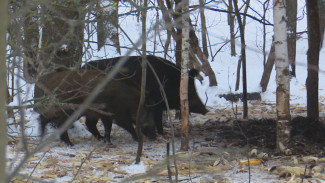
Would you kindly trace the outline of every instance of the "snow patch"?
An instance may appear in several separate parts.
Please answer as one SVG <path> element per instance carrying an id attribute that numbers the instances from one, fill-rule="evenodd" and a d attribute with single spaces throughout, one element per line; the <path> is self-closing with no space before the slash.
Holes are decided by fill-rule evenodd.
<path id="1" fill-rule="evenodd" d="M 121 169 L 126 171 L 127 173 L 132 174 L 138 174 L 145 173 L 146 171 L 146 166 L 143 162 L 142 160 L 139 164 L 135 164 L 135 161 L 133 164 L 124 166 L 119 169 Z"/>

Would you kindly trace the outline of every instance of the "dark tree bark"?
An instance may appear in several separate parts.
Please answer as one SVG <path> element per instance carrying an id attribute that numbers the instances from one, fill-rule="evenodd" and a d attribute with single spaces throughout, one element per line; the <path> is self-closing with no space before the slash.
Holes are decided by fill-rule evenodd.
<path id="1" fill-rule="evenodd" d="M 296 69 L 295 65 L 296 61 L 296 33 L 297 15 L 297 0 L 287 0 L 286 5 L 288 21 L 287 20 L 288 36 L 288 54 L 289 62 L 291 66 L 291 76 L 296 76 Z"/>
<path id="2" fill-rule="evenodd" d="M 200 1 L 200 12 L 202 33 L 202 43 L 203 51 L 204 55 L 208 58 L 209 56 L 207 42 L 207 33 L 206 20 L 204 10 L 204 0 L 200 0 L 199 3 Z"/>
<path id="3" fill-rule="evenodd" d="M 318 0 L 319 6 L 318 5 L 319 9 L 319 20 L 320 30 L 320 34 L 321 38 L 320 41 L 321 49 L 323 45 L 322 45 L 324 37 L 325 27 L 325 1 L 321 0 Z"/>
<path id="4" fill-rule="evenodd" d="M 146 36 L 142 36 L 142 63 L 141 88 L 141 92 L 138 110 L 137 112 L 136 125 L 136 130 L 138 138 L 138 147 L 136 159 L 136 163 L 137 165 L 140 161 L 141 156 L 143 147 L 143 136 L 141 130 L 142 125 L 141 123 L 140 114 L 144 107 L 145 101 L 146 80 L 147 69 L 147 65 L 146 52 L 147 51 L 146 42 L 147 41 Z M 147 16 L 148 0 L 144 0 L 143 5 L 141 10 L 142 34 L 142 35 L 146 35 L 146 24 Z"/>
<path id="5" fill-rule="evenodd" d="M 13 101 L 13 97 L 11 96 L 10 95 L 8 87 L 6 86 L 7 93 L 6 96 L 6 104 L 8 104 Z M 7 116 L 10 118 L 14 118 L 14 113 L 13 109 L 7 108 Z"/>
<path id="6" fill-rule="evenodd" d="M 239 20 L 243 23 L 240 23 L 238 20 L 238 23 L 242 24 L 240 28 L 240 31 L 245 32 L 246 18 L 245 14 L 246 16 L 249 7 L 250 1 L 251 0 L 247 0 L 246 3 L 246 5 L 244 11 L 243 21 Z M 241 58 L 238 60 L 237 69 L 237 73 L 236 77 L 237 75 L 236 82 L 235 91 L 239 90 L 240 78 L 240 71 L 242 63 L 242 59 Z M 240 33 L 241 35 L 245 35 L 245 33 Z"/>
<path id="7" fill-rule="evenodd" d="M 201 69 L 204 74 L 209 77 L 209 86 L 217 86 L 217 81 L 214 73 L 207 59 L 199 46 L 199 41 L 191 24 L 191 22 L 189 22 L 190 26 L 190 49 L 190 58 L 192 58 L 194 62 L 195 63 L 190 63 L 191 66 L 191 64 L 196 65 L 198 65 L 198 68 L 203 68 Z M 200 59 L 201 63 L 196 59 L 195 55 Z"/>
<path id="8" fill-rule="evenodd" d="M 234 19 L 235 15 L 232 13 L 228 13 L 228 24 L 230 27 L 230 31 L 231 47 L 231 56 L 236 56 L 235 37 L 235 30 L 234 32 L 235 26 L 235 17 Z M 227 0 L 229 1 L 228 10 L 229 12 L 233 12 L 233 5 L 232 0 Z"/>
<path id="9" fill-rule="evenodd" d="M 0 123 L 1 127 L 0 132 L 0 161 L 1 165 L 0 170 L 0 182 L 10 182 L 7 180 L 6 165 L 6 156 L 7 134 L 7 123 L 6 118 L 7 120 L 6 113 L 6 105 L 5 107 L 6 101 L 6 87 L 4 86 L 7 86 L 6 81 L 6 75 L 7 77 L 6 71 L 7 67 L 6 66 L 6 39 L 8 23 L 8 1 L 4 0 L 6 1 L 0 1 L 0 17 L 1 21 L 0 26 L 0 87 Z"/>
<path id="10" fill-rule="evenodd" d="M 307 54 L 308 66 L 308 74 L 306 82 L 307 90 L 307 116 L 312 119 L 317 120 L 319 119 L 318 92 L 318 84 L 319 76 L 318 78 L 319 63 L 319 59 L 320 43 L 321 37 L 320 33 L 319 20 L 318 1 L 316 0 L 314 1 L 306 0 L 307 10 L 308 37 L 308 50 Z"/>
<path id="11" fill-rule="evenodd" d="M 246 52 L 245 37 L 245 33 L 244 28 L 239 11 L 237 0 L 233 0 L 236 15 L 239 25 L 241 41 L 241 54 L 240 58 L 242 62 L 243 80 L 243 118 L 247 118 L 248 114 L 247 99 L 247 88 L 246 69 Z"/>
<path id="12" fill-rule="evenodd" d="M 175 4 L 176 8 L 175 9 L 175 13 L 173 14 L 173 18 L 175 22 L 176 32 L 176 37 L 174 37 L 174 38 L 176 42 L 176 51 L 175 49 L 176 64 L 179 66 L 181 66 L 182 54 L 182 27 L 178 25 L 181 25 L 181 13 L 182 6 L 179 4 L 183 1 L 181 0 L 175 0 Z"/>
<path id="13" fill-rule="evenodd" d="M 260 85 L 262 88 L 262 92 L 264 92 L 268 89 L 267 88 L 269 82 L 270 76 L 271 75 L 275 60 L 275 49 L 274 44 L 272 44 L 270 52 L 268 56 L 267 62 L 266 63 L 264 67 L 264 70 L 261 81 L 260 80 Z"/>

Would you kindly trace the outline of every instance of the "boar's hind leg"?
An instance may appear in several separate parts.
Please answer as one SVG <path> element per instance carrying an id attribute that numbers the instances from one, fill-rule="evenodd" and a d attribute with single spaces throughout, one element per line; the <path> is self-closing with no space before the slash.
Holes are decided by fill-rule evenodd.
<path id="1" fill-rule="evenodd" d="M 43 115 L 40 115 L 40 123 L 41 129 L 40 127 L 41 133 L 41 137 L 44 137 L 46 125 L 48 124 L 48 122 Z"/>
<path id="2" fill-rule="evenodd" d="M 46 125 L 51 121 L 48 119 L 46 119 L 46 117 L 42 115 L 40 115 L 41 132 L 41 137 L 44 137 Z M 66 130 L 65 132 L 63 132 L 60 136 L 61 141 L 65 142 L 67 145 L 72 146 L 73 146 L 73 144 L 70 140 L 67 132 Z M 50 122 L 55 125 L 58 129 L 62 124 L 61 120 L 62 121 L 66 121 L 63 119 L 59 118 L 57 119 L 51 119 L 54 121 Z"/>
<path id="3" fill-rule="evenodd" d="M 70 140 L 68 133 L 68 132 L 66 129 L 60 136 L 61 141 L 65 142 L 68 146 L 72 146 L 74 145 Z M 61 118 L 57 120 L 56 119 L 55 125 L 56 123 L 58 129 L 59 128 L 63 125 L 64 120 L 65 122 L 66 120 L 65 118 Z"/>
<path id="4" fill-rule="evenodd" d="M 138 138 L 135 130 L 133 126 L 133 122 L 134 122 L 129 115 L 128 117 L 127 114 L 118 114 L 120 115 L 116 115 L 115 119 L 117 124 L 118 125 L 126 130 L 131 134 L 133 139 L 136 141 L 138 141 Z"/>
<path id="5" fill-rule="evenodd" d="M 111 142 L 110 136 L 112 127 L 112 121 L 111 117 L 107 116 L 103 116 L 101 117 L 102 121 L 103 125 L 104 125 L 105 133 L 104 137 L 106 142 L 109 144 L 113 144 Z"/>
<path id="6" fill-rule="evenodd" d="M 163 131 L 162 118 L 162 111 L 163 111 L 162 109 L 158 107 L 159 108 L 155 109 L 154 115 L 156 128 L 157 129 L 157 133 L 161 135 L 163 135 Z"/>
<path id="7" fill-rule="evenodd" d="M 96 118 L 86 117 L 86 121 L 85 123 L 88 129 L 97 140 L 102 140 L 104 139 L 102 135 L 101 136 L 96 126 L 98 122 L 99 118 Z"/>
<path id="8" fill-rule="evenodd" d="M 60 139 L 64 142 L 69 146 L 73 146 L 74 145 L 70 140 L 68 134 L 68 132 L 66 131 L 62 133 L 60 137 Z"/>

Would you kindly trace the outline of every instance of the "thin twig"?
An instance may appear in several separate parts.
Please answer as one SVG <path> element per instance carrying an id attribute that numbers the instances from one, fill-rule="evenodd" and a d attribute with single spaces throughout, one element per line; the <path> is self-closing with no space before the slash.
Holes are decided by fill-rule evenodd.
<path id="1" fill-rule="evenodd" d="M 167 164 L 167 168 L 168 176 L 170 183 L 172 183 L 173 180 L 172 179 L 171 172 L 170 163 L 169 159 L 170 161 L 170 144 L 168 141 L 166 145 L 167 150 L 166 154 Z"/>
<path id="2" fill-rule="evenodd" d="M 81 170 L 81 169 L 83 165 L 86 161 L 87 160 L 89 160 L 92 154 L 97 148 L 99 143 L 97 143 L 93 150 L 84 158 L 83 158 L 79 167 L 73 178 L 70 182 L 72 183 L 76 178 Z"/>
<path id="3" fill-rule="evenodd" d="M 28 177 L 26 181 L 26 183 L 28 183 L 32 175 L 36 169 L 37 167 L 45 156 L 49 151 L 50 150 L 46 151 L 43 155 L 39 160 L 37 163 Z"/>

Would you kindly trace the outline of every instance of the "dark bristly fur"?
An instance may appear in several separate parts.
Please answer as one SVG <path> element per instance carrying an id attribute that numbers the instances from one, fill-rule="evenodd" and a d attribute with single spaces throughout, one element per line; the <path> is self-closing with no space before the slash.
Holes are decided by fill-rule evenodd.
<path id="1" fill-rule="evenodd" d="M 165 59 L 154 56 L 147 56 L 148 63 L 150 63 L 157 74 L 160 81 L 163 85 L 163 88 L 166 94 L 168 102 L 170 109 L 179 109 L 180 107 L 179 91 L 180 85 L 180 68 L 175 64 Z M 152 99 L 157 104 L 154 108 L 155 114 L 155 121 L 157 130 L 159 134 L 163 134 L 162 119 L 162 111 L 167 109 L 158 83 L 151 68 L 148 66 L 147 73 L 147 79 L 146 92 L 146 96 Z M 129 78 L 133 80 L 140 85 L 141 83 L 141 64 L 142 58 L 139 56 L 129 56 L 128 60 L 121 70 L 121 72 L 115 78 Z M 205 106 L 200 99 L 197 93 L 194 81 L 194 77 L 199 74 L 197 70 L 193 69 L 189 71 L 189 108 L 190 112 L 198 113 L 202 114 L 206 114 L 208 111 Z M 84 69 L 103 70 L 109 72 L 111 69 L 122 57 L 117 57 L 108 59 L 92 61 L 85 64 Z"/>
<path id="2" fill-rule="evenodd" d="M 102 79 L 106 75 L 102 72 L 95 70 L 79 70 L 77 71 L 63 71 L 52 74 L 46 77 L 37 84 L 44 89 L 45 96 L 47 97 L 47 105 L 36 109 L 40 114 L 40 121 L 42 134 L 44 134 L 45 127 L 49 122 L 54 124 L 59 128 L 81 103 L 82 104 L 85 99 L 89 94 Z M 81 116 L 86 116 L 86 125 L 91 133 L 99 140 L 103 139 L 96 126 L 99 118 L 101 118 L 105 129 L 105 140 L 110 143 L 110 135 L 112 124 L 112 120 L 115 119 L 116 123 L 128 131 L 136 141 L 137 140 L 137 136 L 133 126 L 135 123 L 140 96 L 139 86 L 133 81 L 129 79 L 124 79 L 120 80 L 114 80 L 107 84 L 103 90 L 99 94 L 94 101 Z M 152 138 L 155 138 L 155 132 L 154 113 L 152 112 L 152 108 L 145 106 L 143 111 L 141 112 L 140 120 L 142 124 L 142 130 L 144 134 Z M 64 132 L 60 137 L 62 141 L 69 145 L 73 145 L 70 140 L 67 132 Z M 107 115 L 107 113 L 111 113 L 113 115 Z M 54 104 L 61 104 L 59 106 Z"/>

